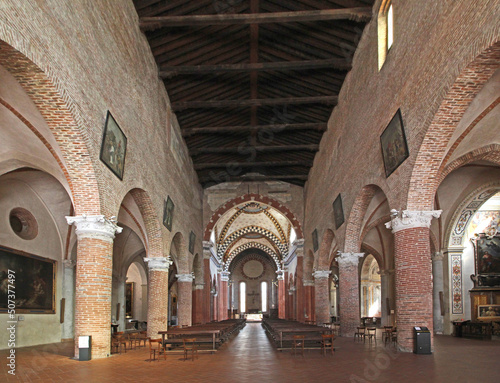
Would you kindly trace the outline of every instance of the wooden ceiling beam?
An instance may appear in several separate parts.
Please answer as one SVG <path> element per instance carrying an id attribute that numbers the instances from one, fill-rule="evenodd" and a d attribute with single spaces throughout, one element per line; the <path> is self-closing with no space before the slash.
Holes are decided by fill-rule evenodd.
<path id="1" fill-rule="evenodd" d="M 215 177 L 208 176 L 200 177 L 199 182 L 203 184 L 207 183 L 216 182 L 214 183 L 237 181 L 255 181 L 274 180 L 278 180 L 285 181 L 294 180 L 307 181 L 309 175 L 252 175 L 232 176 L 228 175 L 223 177 L 223 181 L 219 180 Z"/>
<path id="2" fill-rule="evenodd" d="M 336 70 L 347 71 L 351 69 L 351 64 L 349 60 L 336 58 L 335 59 L 313 60 L 282 62 L 252 63 L 229 64 L 209 65 L 179 66 L 170 66 L 166 65 L 160 66 L 159 74 L 162 79 L 170 78 L 178 75 L 189 74 L 214 74 L 232 72 L 268 71 L 270 70 L 281 71 L 304 70 L 326 68 L 331 68 Z"/>
<path id="3" fill-rule="evenodd" d="M 274 105 L 308 104 L 317 104 L 336 105 L 338 100 L 338 96 L 333 95 L 331 96 L 296 97 L 279 98 L 259 99 L 227 100 L 217 100 L 195 101 L 181 101 L 172 103 L 171 106 L 173 111 L 179 111 L 187 109 L 200 108 L 214 108 L 237 107 L 259 106 Z"/>
<path id="4" fill-rule="evenodd" d="M 188 150 L 191 156 L 202 154 L 232 153 L 240 153 L 244 154 L 246 148 L 246 153 L 250 150 L 254 150 L 257 152 L 271 152 L 294 151 L 314 151 L 314 152 L 319 150 L 319 144 L 309 144 L 305 145 L 290 145 L 268 146 L 249 146 L 242 149 L 242 148 L 238 146 L 230 147 L 211 147 L 193 148 Z"/>
<path id="5" fill-rule="evenodd" d="M 253 167 L 267 167 L 265 168 L 274 167 L 301 166 L 305 166 L 310 167 L 313 165 L 313 161 L 290 161 L 284 160 L 282 161 L 271 161 L 251 162 L 243 161 L 227 162 L 195 163 L 194 168 L 195 170 L 214 169 L 219 169 L 225 168 L 229 165 L 234 168 L 235 166 L 244 168 Z"/>
<path id="6" fill-rule="evenodd" d="M 248 132 L 252 130 L 268 130 L 275 133 L 284 131 L 309 130 L 321 131 L 322 132 L 327 130 L 327 122 L 318 122 L 316 123 L 306 123 L 284 124 L 256 125 L 258 126 L 235 126 L 205 127 L 181 129 L 182 137 L 188 137 L 197 134 L 229 133 L 234 132 Z"/>
<path id="7" fill-rule="evenodd" d="M 365 22 L 369 21 L 372 15 L 372 9 L 369 7 L 354 7 L 356 8 L 333 9 L 304 11 L 267 13 L 252 13 L 199 15 L 173 16 L 143 17 L 139 21 L 140 28 L 144 31 L 150 31 L 167 27 L 205 26 L 229 24 L 243 24 L 276 23 L 303 22 L 316 21 L 344 20 L 348 20 L 360 22 Z"/>

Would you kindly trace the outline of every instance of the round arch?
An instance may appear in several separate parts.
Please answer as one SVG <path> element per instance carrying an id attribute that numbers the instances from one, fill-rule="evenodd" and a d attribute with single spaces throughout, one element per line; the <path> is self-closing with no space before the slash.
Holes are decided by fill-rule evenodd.
<path id="1" fill-rule="evenodd" d="M 324 233 L 319 249 L 318 257 L 317 262 L 317 270 L 328 270 L 330 265 L 330 252 L 332 244 L 335 238 L 335 234 L 331 229 L 327 228 Z"/>

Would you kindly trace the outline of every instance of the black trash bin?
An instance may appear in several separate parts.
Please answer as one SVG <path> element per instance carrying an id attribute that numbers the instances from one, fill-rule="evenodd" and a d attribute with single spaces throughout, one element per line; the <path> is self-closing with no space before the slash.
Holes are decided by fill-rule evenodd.
<path id="1" fill-rule="evenodd" d="M 431 343 L 430 332 L 427 327 L 414 327 L 414 354 L 431 354 Z"/>

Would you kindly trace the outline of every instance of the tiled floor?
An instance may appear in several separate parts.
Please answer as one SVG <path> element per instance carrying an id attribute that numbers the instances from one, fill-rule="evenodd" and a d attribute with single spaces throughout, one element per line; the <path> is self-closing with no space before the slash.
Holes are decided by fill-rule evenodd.
<path id="1" fill-rule="evenodd" d="M 166 361 L 148 362 L 149 352 L 143 347 L 102 360 L 81 362 L 70 359 L 72 343 L 64 343 L 18 349 L 16 361 L 16 378 L 7 375 L 7 351 L 0 351 L 0 381 L 43 382 L 82 382 L 86 383 L 103 382 L 265 382 L 453 382 L 500 382 L 500 341 L 485 341 L 439 336 L 435 337 L 435 352 L 431 355 L 416 355 L 412 353 L 395 353 L 392 347 L 384 347 L 379 340 L 377 346 L 355 342 L 350 338 L 339 338 L 335 340 L 337 350 L 335 355 L 322 356 L 319 350 L 307 350 L 304 356 L 294 356 L 289 352 L 277 352 L 268 339 L 259 323 L 250 323 L 234 338 L 225 344 L 214 354 L 202 354 L 194 361 L 182 361 L 182 355 L 168 355 Z"/>

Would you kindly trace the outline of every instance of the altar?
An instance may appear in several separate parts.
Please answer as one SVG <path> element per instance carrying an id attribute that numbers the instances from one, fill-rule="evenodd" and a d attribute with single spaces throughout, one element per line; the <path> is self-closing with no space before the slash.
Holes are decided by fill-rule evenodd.
<path id="1" fill-rule="evenodd" d="M 258 322 L 262 321 L 263 315 L 262 313 L 248 313 L 250 314 L 245 314 L 245 315 L 247 322 L 257 321 Z"/>

